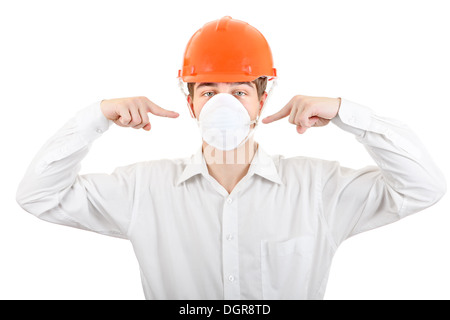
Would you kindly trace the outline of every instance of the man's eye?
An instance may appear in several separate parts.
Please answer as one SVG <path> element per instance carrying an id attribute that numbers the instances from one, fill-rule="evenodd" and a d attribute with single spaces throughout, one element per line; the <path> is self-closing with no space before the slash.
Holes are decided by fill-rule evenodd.
<path id="1" fill-rule="evenodd" d="M 244 96 L 247 94 L 245 92 L 241 91 L 237 91 L 234 93 L 238 96 Z"/>
<path id="2" fill-rule="evenodd" d="M 211 97 L 215 94 L 212 92 L 207 92 L 203 94 L 203 96 L 210 97 Z"/>

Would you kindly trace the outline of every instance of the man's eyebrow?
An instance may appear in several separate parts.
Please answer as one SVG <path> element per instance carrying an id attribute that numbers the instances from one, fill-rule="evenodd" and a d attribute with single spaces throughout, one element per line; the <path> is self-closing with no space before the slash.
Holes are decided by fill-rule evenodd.
<path id="1" fill-rule="evenodd" d="M 206 83 L 201 83 L 197 85 L 196 89 L 198 89 L 202 87 L 208 87 L 206 86 L 216 87 L 218 86 L 217 83 L 210 83 L 204 82 Z M 233 82 L 232 85 L 247 85 L 253 88 L 251 82 Z"/>
<path id="2" fill-rule="evenodd" d="M 201 83 L 197 85 L 196 89 L 198 89 L 202 87 L 209 86 L 216 87 L 218 86 L 217 83 Z"/>

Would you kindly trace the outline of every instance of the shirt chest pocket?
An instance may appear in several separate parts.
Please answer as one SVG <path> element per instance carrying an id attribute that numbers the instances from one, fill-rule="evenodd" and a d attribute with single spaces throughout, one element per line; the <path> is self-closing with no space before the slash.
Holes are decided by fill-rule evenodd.
<path id="1" fill-rule="evenodd" d="M 279 242 L 263 240 L 261 242 L 261 271 L 263 299 L 306 299 L 308 291 L 308 280 L 310 278 L 313 262 L 314 237 L 310 236 L 301 236 L 284 241 Z"/>

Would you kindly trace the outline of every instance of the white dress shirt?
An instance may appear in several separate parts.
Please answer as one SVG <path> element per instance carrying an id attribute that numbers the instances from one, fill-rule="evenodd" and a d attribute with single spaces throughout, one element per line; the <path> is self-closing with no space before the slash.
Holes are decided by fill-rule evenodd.
<path id="1" fill-rule="evenodd" d="M 323 299 L 332 259 L 341 242 L 351 236 L 392 222 L 428 207 L 437 202 L 446 191 L 446 184 L 442 175 L 414 134 L 405 126 L 393 120 L 377 116 L 367 107 L 342 99 L 339 114 L 331 122 L 354 135 L 358 141 L 364 145 L 377 164 L 356 170 L 343 167 L 337 162 L 301 157 L 285 158 L 279 155 L 269 156 L 259 145 L 247 174 L 229 194 L 208 172 L 201 148 L 190 158 L 148 161 L 117 168 L 112 174 L 93 174 L 79 175 L 80 163 L 87 153 L 93 141 L 101 136 L 112 124 L 100 112 L 100 100 L 83 109 L 48 141 L 33 160 L 18 188 L 17 200 L 23 209 L 44 220 L 130 240 L 139 263 L 143 288 L 146 299 Z"/>

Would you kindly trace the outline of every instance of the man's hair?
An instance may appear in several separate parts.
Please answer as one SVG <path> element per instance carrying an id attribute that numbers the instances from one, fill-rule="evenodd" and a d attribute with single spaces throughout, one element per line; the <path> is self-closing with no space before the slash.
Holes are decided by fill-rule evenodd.
<path id="1" fill-rule="evenodd" d="M 264 93 L 266 89 L 268 80 L 267 77 L 260 77 L 255 80 L 250 82 L 255 84 L 257 91 L 258 99 L 262 99 L 261 98 Z M 189 83 L 187 83 L 187 85 L 190 97 L 193 99 L 194 91 L 194 89 L 195 83 L 193 82 Z"/>

